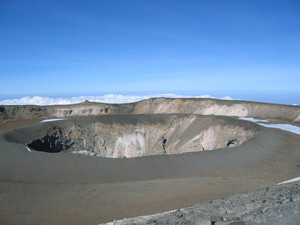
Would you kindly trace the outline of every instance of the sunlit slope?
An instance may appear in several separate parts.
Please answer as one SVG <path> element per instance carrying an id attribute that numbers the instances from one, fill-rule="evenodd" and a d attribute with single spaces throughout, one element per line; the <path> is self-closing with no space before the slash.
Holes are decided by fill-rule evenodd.
<path id="1" fill-rule="evenodd" d="M 282 105 L 265 103 L 242 101 L 207 99 L 199 99 L 193 98 L 189 99 L 159 98 L 153 98 L 134 103 L 122 104 L 111 104 L 84 102 L 80 104 L 68 105 L 40 106 L 0 106 L 0 120 L 13 119 L 21 119 L 48 118 L 80 116 L 95 115 L 120 114 L 164 114 L 175 113 L 207 115 L 220 115 L 227 116 L 248 117 L 272 119 L 276 119 L 290 122 L 299 123 L 300 119 L 300 106 Z"/>

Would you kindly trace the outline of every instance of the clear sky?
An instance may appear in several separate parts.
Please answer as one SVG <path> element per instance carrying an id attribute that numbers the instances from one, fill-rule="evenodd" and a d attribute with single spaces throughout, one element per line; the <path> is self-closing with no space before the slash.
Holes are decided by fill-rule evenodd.
<path id="1" fill-rule="evenodd" d="M 293 91 L 300 92 L 300 0 L 231 1 L 171 0 L 81 0 L 53 0 L 49 1 L 33 0 L 0 0 L 0 92 L 1 96 L 22 95 L 39 95 L 76 93 L 80 94 L 91 93 L 150 92 L 182 92 L 193 91 L 203 95 L 208 90 L 222 91 L 226 90 L 237 91 L 243 90 L 258 91 Z"/>

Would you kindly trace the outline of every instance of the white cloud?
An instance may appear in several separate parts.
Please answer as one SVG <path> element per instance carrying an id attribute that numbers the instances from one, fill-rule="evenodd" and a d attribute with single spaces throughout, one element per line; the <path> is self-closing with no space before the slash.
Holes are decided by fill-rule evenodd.
<path id="1" fill-rule="evenodd" d="M 227 96 L 226 96 L 223 98 L 221 99 L 228 100 L 233 100 L 231 97 Z"/>
<path id="2" fill-rule="evenodd" d="M 123 95 L 107 94 L 109 95 L 97 96 L 85 96 L 65 98 L 55 98 L 36 96 L 32 97 L 28 96 L 22 98 L 16 99 L 8 99 L 0 101 L 0 104 L 5 105 L 57 105 L 74 104 L 82 102 L 86 100 L 93 102 L 112 103 L 127 103 L 134 102 L 150 98 L 158 97 L 177 98 L 215 98 L 209 95 L 193 96 L 182 95 L 170 94 L 163 94 L 145 95 L 141 96 L 133 95 Z M 229 100 L 233 100 L 228 95 L 221 99 Z"/>

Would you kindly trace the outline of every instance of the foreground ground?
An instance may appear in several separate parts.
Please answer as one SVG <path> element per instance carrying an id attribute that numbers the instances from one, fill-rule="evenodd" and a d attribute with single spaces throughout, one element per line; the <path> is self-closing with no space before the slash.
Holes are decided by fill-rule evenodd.
<path id="1" fill-rule="evenodd" d="M 238 194 L 225 198 L 215 200 L 190 207 L 153 215 L 126 219 L 107 224 L 107 225 L 140 224 L 185 224 L 208 225 L 214 224 L 219 225 L 283 225 L 281 224 L 298 225 L 300 222 L 300 181 L 284 184 L 280 184 L 255 191 Z"/>

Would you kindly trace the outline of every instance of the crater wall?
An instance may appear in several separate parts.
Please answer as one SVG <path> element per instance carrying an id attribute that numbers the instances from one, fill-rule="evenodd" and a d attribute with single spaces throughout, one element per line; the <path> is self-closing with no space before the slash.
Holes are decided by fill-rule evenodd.
<path id="1" fill-rule="evenodd" d="M 154 155 L 177 154 L 188 152 L 194 152 L 236 147 L 251 139 L 259 129 L 256 126 L 247 122 L 233 120 L 221 117 L 219 118 L 208 116 L 186 115 L 170 115 L 166 114 L 154 115 L 139 115 L 108 116 L 96 117 L 92 117 L 88 123 L 77 120 L 67 122 L 69 126 L 57 125 L 41 129 L 39 136 L 27 142 L 28 147 L 38 151 L 53 152 L 63 152 L 99 156 L 113 158 L 128 158 Z M 109 121 L 115 121 L 110 123 Z"/>
<path id="2" fill-rule="evenodd" d="M 210 99 L 199 99 L 193 98 L 187 99 L 183 98 L 179 99 L 169 98 L 153 98 L 134 103 L 122 104 L 111 104 L 84 102 L 80 104 L 68 105 L 44 106 L 0 106 L 0 121 L 8 119 L 28 119 L 64 117 L 81 116 L 95 115 L 134 114 L 188 114 L 211 115 L 231 116 L 242 117 L 252 117 L 264 119 L 276 119 L 300 124 L 300 106 L 295 106 L 274 104 L 254 102 Z"/>

